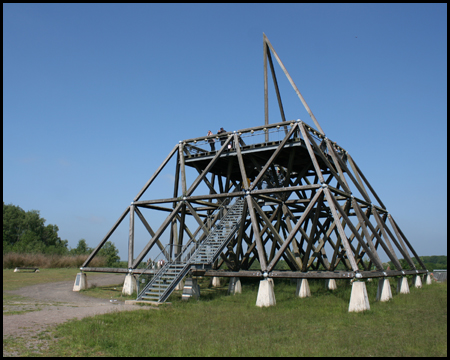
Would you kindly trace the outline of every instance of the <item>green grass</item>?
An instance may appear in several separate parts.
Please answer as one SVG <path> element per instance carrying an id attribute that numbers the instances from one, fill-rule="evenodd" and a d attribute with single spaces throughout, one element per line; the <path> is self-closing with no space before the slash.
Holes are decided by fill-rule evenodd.
<path id="1" fill-rule="evenodd" d="M 35 273 L 27 271 L 22 271 L 15 273 L 13 269 L 3 269 L 3 291 L 9 291 L 18 289 L 27 286 L 35 285 L 37 284 L 64 281 L 75 280 L 76 275 L 80 270 L 76 268 L 56 268 L 52 269 L 40 269 L 40 271 Z"/>
<path id="2" fill-rule="evenodd" d="M 324 289 L 323 281 L 310 281 L 312 298 L 301 299 L 294 297 L 295 285 L 287 281 L 275 281 L 276 306 L 267 308 L 255 307 L 258 283 L 241 278 L 243 293 L 233 296 L 226 296 L 226 284 L 219 288 L 207 288 L 208 279 L 202 279 L 201 284 L 201 301 L 182 302 L 180 292 L 175 292 L 168 300 L 173 305 L 161 307 L 157 310 L 141 310 L 130 312 L 120 312 L 71 321 L 58 326 L 52 334 L 59 339 L 43 352 L 44 356 L 275 356 L 447 356 L 447 284 L 424 285 L 422 289 L 411 288 L 409 295 L 396 295 L 395 282 L 391 280 L 394 298 L 386 303 L 375 302 L 377 280 L 367 284 L 371 310 L 363 313 L 347 313 L 351 288 L 348 280 L 337 281 L 338 289 L 333 292 Z M 100 288 L 92 290 L 99 292 Z"/>

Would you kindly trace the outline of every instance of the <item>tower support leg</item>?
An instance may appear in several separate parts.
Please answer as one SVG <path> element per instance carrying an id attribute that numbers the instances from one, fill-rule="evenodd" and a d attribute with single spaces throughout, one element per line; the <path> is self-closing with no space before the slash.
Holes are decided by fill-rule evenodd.
<path id="1" fill-rule="evenodd" d="M 257 297 L 256 306 L 263 307 L 273 306 L 276 305 L 276 301 L 274 292 L 273 281 L 272 279 L 264 279 L 266 280 L 261 280 L 260 283 Z"/>
<path id="2" fill-rule="evenodd" d="M 200 296 L 200 288 L 198 284 L 197 283 L 197 279 L 189 278 L 187 278 L 186 277 L 182 295 L 182 300 L 188 300 L 192 297 L 198 300 Z"/>
<path id="3" fill-rule="evenodd" d="M 410 294 L 408 282 L 406 277 L 401 277 L 398 279 L 397 288 L 397 293 L 404 294 Z"/>
<path id="4" fill-rule="evenodd" d="M 220 278 L 218 277 L 212 277 L 211 283 L 212 285 L 212 287 L 219 287 L 221 286 L 220 282 Z"/>
<path id="5" fill-rule="evenodd" d="M 229 295 L 233 294 L 234 295 L 238 293 L 242 293 L 241 283 L 239 278 L 237 277 L 231 277 L 230 280 L 228 289 L 228 293 Z"/>
<path id="6" fill-rule="evenodd" d="M 422 281 L 420 275 L 416 275 L 414 278 L 413 283 L 416 288 L 422 288 Z"/>
<path id="7" fill-rule="evenodd" d="M 296 296 L 301 297 L 299 298 L 311 297 L 311 294 L 309 284 L 307 279 L 298 279 L 297 281 Z"/>
<path id="8" fill-rule="evenodd" d="M 390 300 L 392 297 L 392 293 L 389 280 L 388 278 L 383 278 L 378 281 L 378 286 L 376 298 L 377 301 L 385 302 Z"/>
<path id="9" fill-rule="evenodd" d="M 137 285 L 135 276 L 131 274 L 127 274 L 125 277 L 125 278 L 122 290 L 122 294 L 125 295 L 131 295 L 135 292 L 137 291 Z"/>
<path id="10" fill-rule="evenodd" d="M 75 282 L 73 287 L 73 291 L 78 291 L 83 290 L 88 288 L 87 277 L 86 279 L 86 274 L 81 272 L 76 275 L 76 277 Z"/>
<path id="11" fill-rule="evenodd" d="M 326 289 L 331 290 L 336 290 L 337 288 L 335 279 L 326 279 L 325 283 Z"/>
<path id="12" fill-rule="evenodd" d="M 359 312 L 363 311 L 370 310 L 370 306 L 365 282 L 357 281 L 352 282 L 352 288 L 348 312 Z"/>

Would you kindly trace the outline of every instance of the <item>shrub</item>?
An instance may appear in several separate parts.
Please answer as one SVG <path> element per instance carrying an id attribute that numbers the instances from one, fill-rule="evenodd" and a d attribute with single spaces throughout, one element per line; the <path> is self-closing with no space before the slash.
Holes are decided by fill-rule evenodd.
<path id="1" fill-rule="evenodd" d="M 17 267 L 28 267 L 51 268 L 76 268 L 81 266 L 89 255 L 76 255 L 68 256 L 70 255 L 31 254 L 11 253 L 3 254 L 3 269 L 9 269 Z M 97 256 L 88 264 L 93 267 L 104 267 L 107 262 L 105 257 Z"/>

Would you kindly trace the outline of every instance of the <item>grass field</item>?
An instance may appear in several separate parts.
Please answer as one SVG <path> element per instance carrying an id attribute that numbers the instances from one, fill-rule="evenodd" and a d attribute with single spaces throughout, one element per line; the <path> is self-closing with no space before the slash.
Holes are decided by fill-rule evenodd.
<path id="1" fill-rule="evenodd" d="M 201 300 L 181 301 L 181 292 L 175 292 L 168 300 L 173 305 L 165 305 L 156 310 L 147 310 L 107 314 L 59 325 L 52 333 L 59 341 L 54 340 L 43 356 L 255 356 L 447 356 L 447 284 L 424 285 L 422 289 L 411 288 L 411 293 L 407 295 L 396 295 L 395 280 L 391 279 L 393 299 L 385 303 L 375 302 L 377 281 L 367 283 L 371 310 L 363 313 L 348 313 L 351 286 L 348 280 L 337 281 L 338 289 L 332 292 L 324 289 L 323 281 L 310 281 L 312 298 L 301 299 L 294 297 L 295 285 L 287 281 L 275 281 L 276 307 L 260 308 L 255 306 L 258 283 L 242 280 L 242 294 L 227 296 L 226 282 L 219 288 L 207 288 L 209 279 L 202 279 L 201 284 Z M 119 296 L 120 290 L 105 286 L 104 297 Z M 97 296 L 102 296 L 102 287 L 84 292 L 94 291 Z"/>

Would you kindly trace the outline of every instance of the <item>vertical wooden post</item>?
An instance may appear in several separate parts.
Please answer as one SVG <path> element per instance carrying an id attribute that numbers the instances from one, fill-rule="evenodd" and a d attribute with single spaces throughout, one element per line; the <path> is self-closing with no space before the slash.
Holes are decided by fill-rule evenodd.
<path id="1" fill-rule="evenodd" d="M 264 48 L 264 105 L 265 121 L 265 125 L 267 126 L 269 122 L 268 115 L 269 117 L 268 108 L 268 87 L 267 66 L 267 51 L 268 47 L 265 40 L 265 35 L 264 38 L 263 44 Z M 265 141 L 268 142 L 268 134 L 266 131 L 265 137 Z"/>
<path id="2" fill-rule="evenodd" d="M 134 204 L 130 205 L 130 220 L 129 233 L 128 254 L 128 268 L 131 268 L 133 264 L 134 248 Z"/>
<path id="3" fill-rule="evenodd" d="M 182 192 L 182 196 L 186 196 L 187 189 L 186 182 L 185 165 L 184 154 L 183 149 L 184 151 L 184 144 L 182 143 L 180 143 L 179 152 L 180 167 L 181 173 L 181 178 Z"/>

